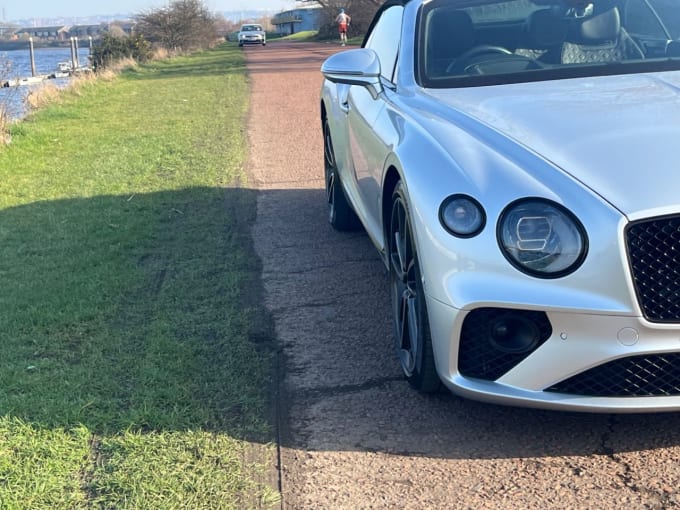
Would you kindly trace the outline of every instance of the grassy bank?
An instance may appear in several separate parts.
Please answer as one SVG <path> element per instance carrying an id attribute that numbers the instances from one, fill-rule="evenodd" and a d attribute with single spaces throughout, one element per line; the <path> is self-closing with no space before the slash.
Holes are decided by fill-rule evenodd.
<path id="1" fill-rule="evenodd" d="M 0 149 L 0 346 L 0 508 L 247 508 L 274 501 L 277 496 L 262 480 L 273 454 L 269 399 L 273 351 L 271 329 L 259 302 L 259 265 L 250 245 L 249 228 L 256 212 L 253 192 L 240 187 L 245 150 L 243 125 L 247 106 L 247 89 L 241 52 L 232 46 L 185 58 L 153 63 L 125 73 L 115 81 L 90 84 L 12 128 L 12 145 Z"/>

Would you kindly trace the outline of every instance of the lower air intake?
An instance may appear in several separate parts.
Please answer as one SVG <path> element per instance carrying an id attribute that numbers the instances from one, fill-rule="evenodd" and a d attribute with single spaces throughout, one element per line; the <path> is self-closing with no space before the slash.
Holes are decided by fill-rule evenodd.
<path id="1" fill-rule="evenodd" d="M 665 354 L 644 355 L 618 359 L 593 368 L 554 385 L 544 391 L 585 396 L 614 397 L 641 396 L 673 396 L 680 395 L 680 353 L 669 353 Z"/>

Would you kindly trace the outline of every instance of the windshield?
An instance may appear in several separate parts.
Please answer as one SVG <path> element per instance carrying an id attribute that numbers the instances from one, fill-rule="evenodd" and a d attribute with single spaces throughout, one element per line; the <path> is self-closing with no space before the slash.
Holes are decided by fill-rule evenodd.
<path id="1" fill-rule="evenodd" d="M 241 27 L 241 31 L 262 31 L 262 27 L 259 25 L 245 25 Z"/>
<path id="2" fill-rule="evenodd" d="M 474 86 L 573 77 L 680 69 L 680 0 L 435 0 L 424 5 L 419 18 L 418 51 L 418 76 L 422 85 L 428 87 Z"/>

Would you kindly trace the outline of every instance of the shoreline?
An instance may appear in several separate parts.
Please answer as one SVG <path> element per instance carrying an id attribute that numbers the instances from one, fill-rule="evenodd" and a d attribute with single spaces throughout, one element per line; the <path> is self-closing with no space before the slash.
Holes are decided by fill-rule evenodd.
<path id="1" fill-rule="evenodd" d="M 28 50 L 29 46 L 29 40 L 5 41 L 0 41 L 0 52 L 7 51 L 12 51 L 25 49 Z M 70 48 L 70 41 L 51 41 L 47 42 L 37 41 L 34 40 L 34 49 L 53 48 Z"/>

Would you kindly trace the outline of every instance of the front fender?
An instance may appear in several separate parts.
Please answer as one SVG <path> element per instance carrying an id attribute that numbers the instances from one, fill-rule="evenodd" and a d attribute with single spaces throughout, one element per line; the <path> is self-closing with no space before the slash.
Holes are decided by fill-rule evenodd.
<path id="1" fill-rule="evenodd" d="M 454 120 L 428 116 L 422 124 L 402 118 L 397 123 L 398 141 L 384 164 L 383 223 L 389 218 L 390 188 L 396 178 L 402 180 L 410 206 L 411 218 L 423 276 L 425 292 L 432 298 L 455 308 L 465 310 L 480 306 L 540 307 L 547 299 L 552 307 L 568 310 L 588 308 L 608 313 L 629 315 L 638 313 L 628 275 L 627 258 L 622 242 L 625 218 L 609 204 L 546 160 L 483 125 L 461 126 Z M 505 207 L 516 200 L 527 197 L 541 197 L 561 204 L 577 216 L 586 228 L 590 244 L 586 262 L 573 274 L 550 282 L 526 275 L 510 265 L 499 247 L 496 232 L 498 220 Z M 444 229 L 439 220 L 439 208 L 444 199 L 455 193 L 467 194 L 483 205 L 487 219 L 486 226 L 480 234 L 469 239 L 456 238 Z M 611 260 L 612 244 L 619 247 L 618 258 Z M 508 292 L 498 292 L 502 281 Z"/>

